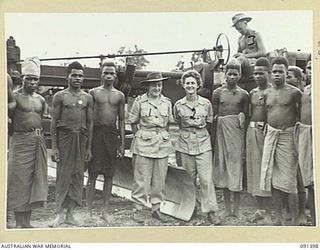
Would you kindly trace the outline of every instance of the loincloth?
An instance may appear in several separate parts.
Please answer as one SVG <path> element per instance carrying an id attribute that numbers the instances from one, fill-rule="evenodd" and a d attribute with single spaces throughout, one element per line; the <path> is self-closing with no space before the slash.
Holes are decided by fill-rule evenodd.
<path id="1" fill-rule="evenodd" d="M 312 126 L 310 125 L 306 125 L 301 123 L 297 123 L 294 132 L 296 149 L 298 154 L 298 160 L 301 172 L 304 187 L 307 187 L 314 184 L 313 165 L 313 161 L 312 138 Z"/>
<path id="2" fill-rule="evenodd" d="M 244 129 L 240 128 L 240 124 L 239 115 L 226 115 L 228 116 L 218 117 L 217 121 L 216 138 L 214 153 L 213 166 L 213 170 L 214 182 L 217 187 L 223 188 L 227 188 L 231 191 L 238 192 L 242 190 L 243 163 L 242 161 L 244 149 Z"/>
<path id="3" fill-rule="evenodd" d="M 93 130 L 92 149 L 92 154 L 93 156 L 91 160 L 87 165 L 89 174 L 102 174 L 106 176 L 114 176 L 115 172 L 115 163 L 117 154 L 117 150 L 119 145 L 118 131 L 115 125 L 95 125 Z"/>
<path id="4" fill-rule="evenodd" d="M 47 151 L 45 145 L 45 140 L 41 135 L 37 135 L 32 132 L 19 132 L 12 135 L 10 143 L 10 151 L 8 165 L 8 208 L 12 208 L 16 211 L 28 211 L 37 207 L 43 206 L 44 203 L 47 199 L 48 190 L 47 175 Z"/>
<path id="5" fill-rule="evenodd" d="M 69 128 L 65 127 L 61 128 L 61 127 L 57 129 L 58 135 L 58 147 L 60 154 L 60 159 L 57 165 L 56 192 L 56 201 L 57 211 L 58 211 L 65 206 L 64 202 L 67 196 L 75 202 L 79 207 L 82 203 L 83 189 L 83 183 L 85 163 L 85 156 L 87 136 L 84 129 L 79 130 L 75 131 Z"/>
<path id="6" fill-rule="evenodd" d="M 271 191 L 271 187 L 282 191 L 288 193 L 297 193 L 297 170 L 298 166 L 297 159 L 294 147 L 293 132 L 293 127 L 288 128 L 284 130 L 276 129 L 267 124 L 267 133 L 265 139 L 262 159 L 261 170 L 261 184 L 260 189 L 267 191 Z"/>
<path id="7" fill-rule="evenodd" d="M 262 158 L 263 149 L 264 141 L 263 128 L 253 127 L 249 126 L 247 130 L 246 139 L 246 152 L 247 182 L 247 186 L 248 192 L 255 196 L 266 197 L 271 197 L 271 192 L 264 191 L 260 189 L 261 164 Z"/>

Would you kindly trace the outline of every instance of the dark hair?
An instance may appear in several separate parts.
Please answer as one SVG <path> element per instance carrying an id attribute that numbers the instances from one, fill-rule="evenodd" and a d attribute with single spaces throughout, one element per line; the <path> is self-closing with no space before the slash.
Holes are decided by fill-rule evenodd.
<path id="1" fill-rule="evenodd" d="M 259 57 L 255 63 L 255 66 L 262 66 L 267 68 L 268 70 L 269 71 L 270 71 L 270 67 L 271 68 L 269 60 L 265 57 L 260 57 L 260 59 Z"/>
<path id="2" fill-rule="evenodd" d="M 272 66 L 275 64 L 283 64 L 286 68 L 287 70 L 288 68 L 288 64 L 289 66 L 288 60 L 284 57 L 275 57 L 272 61 Z"/>
<path id="3" fill-rule="evenodd" d="M 193 77 L 196 81 L 199 87 L 203 86 L 202 85 L 202 79 L 200 74 L 195 70 L 189 70 L 185 72 L 184 72 L 181 78 L 181 81 L 183 85 L 184 83 L 186 78 L 189 77 Z"/>
<path id="4" fill-rule="evenodd" d="M 231 58 L 227 65 L 226 66 L 225 72 L 227 72 L 229 68 L 230 69 L 234 69 L 238 70 L 240 75 L 241 75 L 241 64 L 238 59 L 234 58 Z"/>
<path id="5" fill-rule="evenodd" d="M 107 66 L 110 67 L 114 67 L 117 72 L 117 66 L 115 62 L 113 61 L 108 61 L 106 60 L 101 63 L 101 67 L 100 67 L 102 71 L 103 67 Z"/>
<path id="6" fill-rule="evenodd" d="M 68 65 L 67 71 L 67 75 L 69 75 L 72 69 L 83 70 L 83 67 L 79 62 L 75 61 L 71 63 Z"/>
<path id="7" fill-rule="evenodd" d="M 302 69 L 296 66 L 289 66 L 288 69 L 288 73 L 289 71 L 293 72 L 295 77 L 300 80 L 303 78 Z"/>

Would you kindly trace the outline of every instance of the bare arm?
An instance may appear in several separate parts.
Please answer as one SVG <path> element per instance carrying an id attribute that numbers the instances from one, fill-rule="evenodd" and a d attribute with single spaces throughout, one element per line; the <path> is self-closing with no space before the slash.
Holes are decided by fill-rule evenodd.
<path id="1" fill-rule="evenodd" d="M 125 117 L 124 113 L 125 105 L 125 97 L 122 92 L 121 94 L 118 110 L 118 125 L 120 132 L 120 140 L 121 144 L 119 150 L 120 155 L 121 153 L 121 157 L 124 153 L 125 141 Z"/>
<path id="2" fill-rule="evenodd" d="M 86 117 L 86 122 L 88 133 L 87 150 L 86 157 L 86 161 L 88 161 L 90 160 L 92 156 L 91 151 L 92 144 L 93 130 L 93 99 L 91 95 L 88 95 L 88 103 Z"/>
<path id="3" fill-rule="evenodd" d="M 56 129 L 57 123 L 60 118 L 61 111 L 62 105 L 62 101 L 60 93 L 59 92 L 54 95 L 52 104 L 51 115 L 51 128 L 50 126 L 51 131 L 52 145 L 52 149 L 54 157 L 54 160 L 58 162 L 59 160 L 59 154 L 57 142 L 57 131 Z"/>
<path id="4" fill-rule="evenodd" d="M 237 53 L 242 53 L 242 49 L 240 43 L 240 41 L 242 37 L 241 35 L 238 39 L 238 46 Z"/>
<path id="5" fill-rule="evenodd" d="M 249 117 L 249 104 L 250 100 L 249 99 L 249 95 L 248 93 L 244 93 L 243 104 L 243 110 L 247 120 Z"/>
<path id="6" fill-rule="evenodd" d="M 8 113 L 9 117 L 13 117 L 12 116 L 16 107 L 16 102 L 15 97 L 13 91 L 13 83 L 11 78 L 9 74 L 7 74 L 7 82 L 8 98 Z"/>
<path id="7" fill-rule="evenodd" d="M 206 122 L 207 122 L 206 127 L 210 134 L 211 134 L 212 130 L 213 116 L 213 110 L 211 102 L 209 100 L 208 111 Z"/>
<path id="8" fill-rule="evenodd" d="M 301 101 L 302 93 L 299 91 L 297 91 L 296 98 L 296 100 L 295 100 L 297 104 L 296 109 L 296 121 L 300 121 L 301 117 Z"/>
<path id="9" fill-rule="evenodd" d="M 246 92 L 242 95 L 244 95 L 243 100 L 243 111 L 245 116 L 244 125 L 243 123 L 244 127 L 245 129 L 249 123 L 249 102 L 250 102 L 249 98 L 249 94 Z"/>
<path id="10" fill-rule="evenodd" d="M 213 115 L 214 119 L 217 117 L 219 109 L 219 102 L 220 96 L 220 92 L 218 89 L 214 91 L 212 97 L 212 101 Z"/>
<path id="11" fill-rule="evenodd" d="M 41 116 L 42 118 L 45 112 L 46 105 L 45 100 L 42 96 L 40 96 L 40 100 L 42 105 Z"/>

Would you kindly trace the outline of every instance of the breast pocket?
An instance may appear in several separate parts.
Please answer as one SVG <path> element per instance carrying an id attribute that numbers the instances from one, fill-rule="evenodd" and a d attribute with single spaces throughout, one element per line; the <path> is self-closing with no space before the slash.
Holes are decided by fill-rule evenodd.
<path id="1" fill-rule="evenodd" d="M 184 139 L 185 140 L 187 140 L 190 136 L 190 132 L 186 131 L 180 131 L 180 137 Z"/>
<path id="2" fill-rule="evenodd" d="M 197 137 L 200 138 L 205 138 L 209 137 L 209 134 L 207 130 L 206 129 L 202 129 L 204 130 L 197 132 Z"/>
<path id="3" fill-rule="evenodd" d="M 169 114 L 169 110 L 167 105 L 161 105 L 159 108 L 160 115 L 163 117 L 167 117 Z"/>
<path id="4" fill-rule="evenodd" d="M 166 132 L 162 132 L 162 137 L 163 141 L 169 141 L 170 137 L 170 136 L 169 132 L 165 131 Z"/>
<path id="5" fill-rule="evenodd" d="M 143 107 L 141 109 L 141 117 L 149 117 L 151 114 L 151 108 Z"/>
<path id="6" fill-rule="evenodd" d="M 139 130 L 138 131 L 136 135 L 136 137 L 141 138 L 143 140 L 150 140 L 154 137 L 153 136 L 152 132 L 147 131 L 143 131 Z"/>

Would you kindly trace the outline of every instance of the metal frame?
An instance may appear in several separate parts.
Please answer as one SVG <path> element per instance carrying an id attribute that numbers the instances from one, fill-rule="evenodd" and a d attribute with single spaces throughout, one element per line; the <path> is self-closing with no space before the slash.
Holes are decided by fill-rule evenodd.
<path id="1" fill-rule="evenodd" d="M 230 46 L 228 38 L 224 33 L 220 33 L 217 38 L 216 42 L 216 46 L 215 46 L 211 49 L 192 50 L 172 51 L 157 52 L 130 54 L 123 54 L 119 55 L 113 54 L 90 56 L 69 57 L 46 58 L 40 59 L 40 61 L 50 61 L 65 60 L 86 59 L 95 59 L 114 58 L 120 57 L 141 56 L 157 55 L 178 54 L 200 52 L 204 54 L 211 51 L 215 51 L 223 53 L 226 50 L 228 54 L 227 59 L 224 63 L 223 65 L 224 65 L 228 62 L 230 55 Z M 222 48 L 224 47 L 220 44 L 219 46 L 219 41 L 222 36 L 224 36 L 227 40 L 227 48 Z M 24 60 L 20 60 L 21 63 Z"/>

